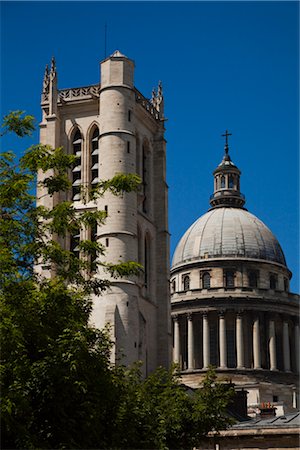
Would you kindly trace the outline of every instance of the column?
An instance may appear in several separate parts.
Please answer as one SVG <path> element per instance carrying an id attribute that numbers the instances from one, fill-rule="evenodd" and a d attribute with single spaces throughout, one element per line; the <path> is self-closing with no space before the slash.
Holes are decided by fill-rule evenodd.
<path id="1" fill-rule="evenodd" d="M 226 331 L 226 326 L 225 315 L 224 311 L 223 311 L 219 313 L 219 346 L 220 364 L 220 368 L 226 368 L 227 366 L 227 352 Z"/>
<path id="2" fill-rule="evenodd" d="M 173 317 L 174 321 L 174 356 L 173 358 L 175 363 L 180 363 L 180 338 L 179 323 L 178 316 L 175 316 Z"/>
<path id="3" fill-rule="evenodd" d="M 193 325 L 193 321 L 192 314 L 188 314 L 187 318 L 188 322 L 188 327 L 187 331 L 188 335 L 188 345 L 187 349 L 188 353 L 188 369 L 194 369 L 194 340 Z"/>
<path id="4" fill-rule="evenodd" d="M 285 320 L 283 323 L 283 351 L 284 367 L 284 371 L 286 372 L 290 372 L 291 370 L 290 357 L 290 352 L 289 333 L 289 326 L 287 321 Z"/>
<path id="5" fill-rule="evenodd" d="M 203 369 L 208 368 L 208 367 L 210 363 L 210 342 L 209 329 L 208 314 L 204 312 L 203 317 Z"/>
<path id="6" fill-rule="evenodd" d="M 244 356 L 244 349 L 243 328 L 243 324 L 242 313 L 238 311 L 236 318 L 236 344 L 237 364 L 237 368 L 241 368 L 240 369 L 245 367 Z"/>
<path id="7" fill-rule="evenodd" d="M 294 329 L 295 347 L 295 354 L 296 352 L 295 358 L 296 372 L 299 373 L 300 371 L 300 367 L 299 361 L 300 357 L 299 352 L 300 351 L 299 346 L 299 325 L 297 324 L 295 324 Z"/>
<path id="8" fill-rule="evenodd" d="M 270 370 L 277 370 L 277 365 L 276 346 L 276 339 L 275 328 L 275 324 L 274 320 L 270 320 L 269 323 L 269 354 L 270 366 Z"/>
<path id="9" fill-rule="evenodd" d="M 253 324 L 253 355 L 254 369 L 261 369 L 261 357 L 260 338 L 260 328 L 259 319 L 260 318 L 256 317 Z"/>

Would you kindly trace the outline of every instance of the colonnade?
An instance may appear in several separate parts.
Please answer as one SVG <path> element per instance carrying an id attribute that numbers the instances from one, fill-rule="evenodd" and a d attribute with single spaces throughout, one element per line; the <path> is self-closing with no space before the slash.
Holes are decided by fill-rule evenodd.
<path id="1" fill-rule="evenodd" d="M 281 323 L 282 329 L 280 333 L 281 345 L 283 356 L 283 367 L 279 367 L 277 359 L 278 335 L 276 338 L 276 329 L 275 319 L 270 315 L 263 323 L 259 314 L 253 314 L 246 324 L 245 317 L 245 312 L 240 312 L 231 313 L 231 321 L 233 313 L 234 327 L 234 344 L 231 350 L 235 352 L 235 368 L 240 369 L 250 368 L 258 370 L 264 368 L 272 371 L 281 370 L 288 372 L 295 371 L 299 372 L 299 326 L 297 322 L 292 324 L 288 317 L 283 317 Z M 174 361 L 182 365 L 182 350 L 181 346 L 182 340 L 181 332 L 184 324 L 186 336 L 185 341 L 186 345 L 187 366 L 181 368 L 190 370 L 197 369 L 206 369 L 211 363 L 211 342 L 210 329 L 212 318 L 206 310 L 200 313 L 173 315 L 174 329 Z M 228 366 L 228 359 L 227 318 L 226 311 L 218 311 L 217 325 L 218 329 L 216 334 L 218 351 L 218 362 L 217 366 L 221 369 L 226 369 Z M 247 345 L 251 345 L 251 357 L 252 361 L 245 366 L 245 329 L 250 324 L 250 329 L 251 339 L 247 341 Z M 201 345 L 202 363 L 202 367 L 196 367 L 195 360 L 195 349 Z M 199 315 L 202 323 L 200 338 L 195 339 L 195 325 L 199 323 Z M 262 365 L 262 355 L 263 351 L 267 353 L 267 363 L 268 367 Z M 262 344 L 261 326 L 266 327 L 265 334 L 264 349 Z M 290 341 L 294 340 L 293 348 L 291 350 Z M 291 362 L 291 352 L 296 361 Z M 292 334 L 292 339 L 290 340 L 290 334 Z"/>

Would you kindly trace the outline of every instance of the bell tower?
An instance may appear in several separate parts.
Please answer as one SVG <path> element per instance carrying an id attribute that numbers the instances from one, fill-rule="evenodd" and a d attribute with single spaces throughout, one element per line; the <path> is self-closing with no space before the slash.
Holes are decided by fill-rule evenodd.
<path id="1" fill-rule="evenodd" d="M 96 239 L 106 248 L 104 260 L 113 263 L 136 261 L 144 266 L 144 272 L 139 277 L 109 278 L 108 273 L 98 269 L 95 277 L 109 279 L 111 285 L 102 295 L 93 297 L 93 312 L 90 320 L 100 329 L 109 323 L 113 342 L 112 361 L 128 365 L 138 360 L 143 362 L 142 369 L 145 375 L 160 365 L 169 366 L 171 342 L 169 291 L 169 240 L 167 210 L 166 159 L 166 143 L 164 137 L 163 94 L 161 82 L 150 100 L 146 98 L 134 86 L 134 62 L 117 50 L 100 64 L 101 70 L 100 83 L 96 85 L 60 90 L 56 87 L 56 67 L 53 63 L 51 70 L 46 69 L 42 99 L 43 119 L 41 125 L 41 143 L 57 146 L 63 146 L 67 152 L 80 156 L 70 175 L 73 187 L 69 197 L 78 213 L 87 209 L 106 211 L 107 215 L 106 223 L 92 232 L 91 239 Z M 137 173 L 142 179 L 141 191 L 115 196 L 108 192 L 98 200 L 89 200 L 86 193 L 98 181 L 112 178 L 117 173 Z M 64 247 L 76 250 L 79 239 L 85 239 L 92 231 L 78 229 L 76 236 L 70 236 L 65 240 Z M 51 127 L 54 120 L 57 125 L 54 131 Z M 53 201 L 57 202 L 64 198 L 59 196 Z M 45 198 L 43 202 L 49 203 L 51 198 Z"/>

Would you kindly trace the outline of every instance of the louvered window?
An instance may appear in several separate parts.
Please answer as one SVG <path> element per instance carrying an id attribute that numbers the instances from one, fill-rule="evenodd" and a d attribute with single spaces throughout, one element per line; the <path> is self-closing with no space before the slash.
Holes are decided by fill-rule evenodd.
<path id="1" fill-rule="evenodd" d="M 72 147 L 73 153 L 77 158 L 77 159 L 73 166 L 72 171 L 72 201 L 79 201 L 81 197 L 82 171 L 82 139 L 81 134 L 79 130 L 77 130 L 74 136 L 72 143 Z"/>
<path id="2" fill-rule="evenodd" d="M 90 158 L 91 164 L 91 182 L 92 186 L 98 183 L 99 181 L 99 132 L 98 128 L 96 128 L 93 133 L 91 143 L 91 160 Z"/>

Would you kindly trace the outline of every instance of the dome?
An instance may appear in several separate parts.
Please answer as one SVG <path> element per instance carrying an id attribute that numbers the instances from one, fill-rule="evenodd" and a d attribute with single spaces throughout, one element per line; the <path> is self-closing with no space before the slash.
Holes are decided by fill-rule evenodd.
<path id="1" fill-rule="evenodd" d="M 285 258 L 279 242 L 265 224 L 255 216 L 244 209 L 232 207 L 218 207 L 211 210 L 202 216 L 189 228 L 181 239 L 174 253 L 172 264 L 172 268 L 176 267 L 183 263 L 196 261 L 206 259 L 224 258 L 228 257 L 241 258 L 247 258 L 263 260 L 274 262 L 286 266 Z"/>

